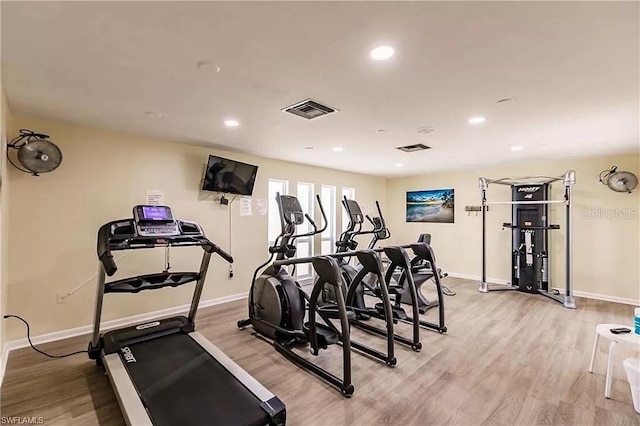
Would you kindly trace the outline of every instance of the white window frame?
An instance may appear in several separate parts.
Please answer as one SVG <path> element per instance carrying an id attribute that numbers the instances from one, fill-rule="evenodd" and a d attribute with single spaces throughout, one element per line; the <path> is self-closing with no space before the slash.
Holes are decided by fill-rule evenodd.
<path id="1" fill-rule="evenodd" d="M 321 187 L 321 198 L 327 219 L 327 228 L 321 235 L 321 252 L 322 250 L 322 243 L 329 241 L 330 243 L 330 253 L 321 253 L 324 254 L 329 254 L 335 252 L 336 234 L 336 187 L 331 185 L 323 185 Z M 330 190 L 331 194 L 331 198 L 330 203 L 327 203 L 324 194 L 326 189 Z"/>
<path id="2" fill-rule="evenodd" d="M 301 205 L 303 212 L 307 213 L 310 217 L 314 218 L 314 184 L 306 182 L 297 182 L 297 197 L 301 202 L 301 188 L 307 188 L 303 190 L 307 192 L 307 197 L 308 205 Z M 306 265 L 307 273 L 301 273 L 300 270 L 306 268 L 301 268 L 302 265 L 298 265 L 296 269 L 296 278 L 299 282 L 309 280 L 313 280 L 314 272 L 311 264 Z M 309 247 L 309 252 L 308 256 L 314 256 L 314 242 L 312 237 L 302 237 L 295 240 L 296 247 L 301 243 L 307 243 Z M 306 233 L 312 230 L 311 224 L 305 219 L 305 224 L 298 227 L 295 233 Z M 300 253 L 298 253 L 298 257 L 301 257 Z"/>

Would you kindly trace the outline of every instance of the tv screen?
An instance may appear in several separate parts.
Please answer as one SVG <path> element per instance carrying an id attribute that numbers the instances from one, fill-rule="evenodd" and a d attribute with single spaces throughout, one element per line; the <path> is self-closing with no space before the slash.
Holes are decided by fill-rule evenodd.
<path id="1" fill-rule="evenodd" d="M 252 195 L 258 167 L 257 166 L 210 155 L 208 161 L 202 189 L 209 191 L 228 193 L 243 195 Z"/>

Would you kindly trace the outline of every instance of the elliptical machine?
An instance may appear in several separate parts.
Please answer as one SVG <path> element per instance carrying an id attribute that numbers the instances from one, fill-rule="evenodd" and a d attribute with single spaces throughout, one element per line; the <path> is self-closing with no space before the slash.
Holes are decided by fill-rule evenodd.
<path id="1" fill-rule="evenodd" d="M 268 260 L 257 268 L 254 273 L 249 295 L 249 319 L 238 321 L 237 326 L 241 329 L 250 325 L 260 334 L 272 340 L 275 349 L 296 365 L 318 376 L 330 384 L 338 388 L 344 396 L 351 397 L 355 389 L 351 380 L 351 347 L 349 323 L 349 315 L 353 318 L 355 314 L 347 312 L 343 296 L 344 282 L 336 260 L 328 256 L 324 256 L 296 259 L 288 259 L 295 256 L 296 248 L 292 243 L 296 238 L 316 235 L 324 231 L 327 226 L 326 216 L 318 195 L 316 199 L 322 215 L 324 226 L 319 230 L 309 215 L 304 214 L 297 197 L 277 193 L 276 200 L 280 214 L 282 229 L 273 246 L 269 248 L 270 256 Z M 329 345 L 339 344 L 343 351 L 343 377 L 339 378 L 321 367 L 296 353 L 292 347 L 308 344 L 311 346 L 311 353 L 318 356 L 320 349 L 327 349 Z M 307 295 L 284 267 L 295 264 L 311 263 L 319 278 L 312 291 L 311 296 Z M 322 290 L 326 286 L 335 287 L 336 303 L 330 306 L 318 306 L 318 299 Z M 306 217 L 313 230 L 303 234 L 295 235 L 296 226 L 303 224 Z M 307 301 L 309 314 L 307 323 L 304 321 Z M 330 319 L 339 320 L 340 326 L 335 328 Z M 277 261 L 269 265 L 275 254 Z M 318 316 L 323 320 L 322 324 L 316 320 Z M 259 276 L 257 275 L 267 265 Z"/>
<path id="2" fill-rule="evenodd" d="M 390 262 L 383 281 L 369 279 L 365 280 L 363 291 L 356 292 L 354 303 L 358 306 L 364 304 L 364 293 L 379 297 L 382 290 L 379 282 L 385 283 L 393 303 L 392 310 L 395 319 L 412 325 L 414 329 L 414 342 L 418 340 L 416 330 L 420 327 L 436 331 L 440 333 L 446 333 L 443 292 L 440 279 L 447 275 L 442 275 L 437 267 L 434 253 L 427 239 L 421 239 L 416 243 L 404 246 L 394 247 L 385 247 L 375 251 L 383 251 Z M 390 235 L 385 222 L 378 202 L 375 202 L 379 218 L 373 219 L 363 214 L 359 204 L 354 200 L 349 200 L 345 197 L 342 204 L 346 210 L 350 221 L 346 231 L 342 235 L 337 250 L 347 247 L 353 250 L 357 245 L 356 236 L 360 235 L 373 234 L 372 242 L 375 246 L 380 235 Z M 429 275 L 429 279 L 433 278 L 437 291 L 439 312 L 438 323 L 434 323 L 420 319 L 420 314 L 427 300 L 421 292 L 419 287 L 424 281 L 418 283 L 413 272 L 414 267 L 421 264 L 426 264 L 440 273 Z M 371 231 L 363 231 L 362 226 L 365 217 L 374 227 Z M 410 248 L 415 256 L 410 261 L 405 248 Z M 403 302 L 411 307 L 410 316 L 402 307 Z M 349 265 L 340 265 L 344 272 L 354 268 Z M 347 306 L 351 306 L 352 300 L 346 299 Z M 382 308 L 378 302 L 375 307 L 380 311 Z M 391 283 L 395 276 L 396 285 Z"/>
<path id="3" fill-rule="evenodd" d="M 421 314 L 425 314 L 430 309 L 438 307 L 441 305 L 442 294 L 449 296 L 453 296 L 456 294 L 441 284 L 441 290 L 440 292 L 436 283 L 437 298 L 433 300 L 429 300 L 421 291 L 423 284 L 431 280 L 435 280 L 434 275 L 436 271 L 440 279 L 447 277 L 447 272 L 443 273 L 441 269 L 434 271 L 429 262 L 422 258 L 418 257 L 414 257 L 411 261 L 411 269 L 416 287 L 419 301 L 419 310 Z M 431 234 L 425 233 L 419 235 L 418 239 L 418 243 L 425 243 L 431 246 Z M 409 285 L 402 275 L 396 275 L 395 278 L 397 282 L 405 288 Z M 406 293 L 401 297 L 401 303 L 410 305 L 411 301 Z"/>
<path id="4" fill-rule="evenodd" d="M 347 258 L 341 257 L 338 262 L 345 280 L 348 284 L 347 291 L 344 296 L 347 308 L 356 314 L 356 319 L 350 323 L 364 330 L 387 338 L 388 346 L 392 345 L 394 341 L 410 347 L 416 351 L 421 351 L 419 315 L 416 290 L 411 275 L 409 287 L 410 297 L 416 301 L 411 317 L 392 299 L 395 293 L 404 291 L 396 286 L 390 286 L 391 275 L 384 276 L 382 262 L 379 260 L 379 272 L 375 270 L 360 260 L 360 264 L 356 267 L 350 265 Z M 398 269 L 402 271 L 410 268 L 410 259 L 404 247 L 393 246 L 372 250 L 378 239 L 384 239 L 390 237 L 378 201 L 376 207 L 379 215 L 375 220 L 363 214 L 359 204 L 354 200 L 350 200 L 344 197 L 342 203 L 349 216 L 349 224 L 337 243 L 337 254 L 332 256 L 342 255 L 349 250 L 354 250 L 359 243 L 354 239 L 358 235 L 372 234 L 373 238 L 367 251 L 384 253 L 391 262 L 392 270 Z M 399 320 L 412 324 L 412 334 L 410 338 L 395 333 L 393 327 Z M 328 303 L 335 302 L 335 296 L 332 288 L 327 287 L 323 293 L 323 302 Z M 371 306 L 367 304 L 365 293 L 378 299 L 378 302 Z M 385 321 L 385 328 L 375 326 L 371 318 L 379 319 Z M 373 226 L 372 230 L 362 230 L 365 217 Z M 415 322 L 411 318 L 416 318 Z"/>

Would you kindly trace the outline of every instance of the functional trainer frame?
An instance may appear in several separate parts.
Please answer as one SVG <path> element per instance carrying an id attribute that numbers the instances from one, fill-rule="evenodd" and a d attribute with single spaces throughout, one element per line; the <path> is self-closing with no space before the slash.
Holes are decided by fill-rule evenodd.
<path id="1" fill-rule="evenodd" d="M 561 297 L 540 289 L 536 292 L 561 303 L 565 308 L 576 309 L 577 307 L 573 294 L 572 236 L 572 192 L 576 179 L 574 170 L 569 170 L 561 176 L 556 177 L 540 176 L 534 176 L 515 178 L 487 179 L 489 178 L 479 177 L 479 187 L 481 191 L 482 204 L 482 278 L 478 288 L 479 292 L 486 293 L 490 291 L 519 290 L 519 286 L 511 284 L 502 288 L 489 288 L 486 275 L 486 215 L 489 205 L 507 205 L 530 204 L 536 205 L 565 204 L 566 225 L 565 238 L 566 264 L 566 272 L 565 295 Z M 487 201 L 487 191 L 490 184 L 498 184 L 510 186 L 523 185 L 547 185 L 557 181 L 563 181 L 564 187 L 564 197 L 560 200 L 518 201 L 497 201 L 491 202 Z"/>

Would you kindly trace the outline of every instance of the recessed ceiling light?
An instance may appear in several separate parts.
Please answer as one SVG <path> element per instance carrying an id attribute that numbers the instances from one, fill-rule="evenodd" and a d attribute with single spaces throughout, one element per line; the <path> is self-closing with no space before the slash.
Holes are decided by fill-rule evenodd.
<path id="1" fill-rule="evenodd" d="M 402 163 L 395 163 L 396 168 L 397 167 L 401 167 L 405 165 Z"/>
<path id="2" fill-rule="evenodd" d="M 510 148 L 512 152 L 513 151 L 520 151 L 524 149 L 524 147 L 522 146 L 514 146 Z"/>
<path id="3" fill-rule="evenodd" d="M 383 134 L 387 132 L 387 130 L 385 129 L 380 129 L 376 130 L 376 133 L 379 134 Z"/>
<path id="4" fill-rule="evenodd" d="M 418 128 L 417 132 L 423 134 L 425 134 L 433 132 L 435 130 L 433 127 L 426 126 Z"/>
<path id="5" fill-rule="evenodd" d="M 343 148 L 341 147 L 333 147 L 332 150 L 334 152 L 342 152 L 343 150 Z"/>
<path id="6" fill-rule="evenodd" d="M 161 118 L 162 116 L 162 114 L 157 112 L 152 111 L 148 111 L 144 114 L 148 117 L 157 118 Z"/>
<path id="7" fill-rule="evenodd" d="M 235 127 L 239 126 L 239 122 L 236 120 L 232 119 L 228 119 L 224 121 L 225 126 L 230 127 Z"/>
<path id="8" fill-rule="evenodd" d="M 312 146 L 308 146 L 303 149 L 307 150 L 312 150 L 316 149 Z"/>
<path id="9" fill-rule="evenodd" d="M 394 51 L 393 47 L 389 46 L 378 46 L 370 51 L 370 55 L 372 59 L 377 60 L 386 60 L 392 57 L 394 53 Z"/>
<path id="10" fill-rule="evenodd" d="M 486 118 L 482 116 L 475 116 L 473 117 L 472 117 L 468 120 L 469 124 L 480 124 L 485 122 L 486 120 Z"/>
<path id="11" fill-rule="evenodd" d="M 202 70 L 203 71 L 209 71 L 220 72 L 220 67 L 214 64 L 210 61 L 199 61 L 197 65 L 198 69 Z"/>

